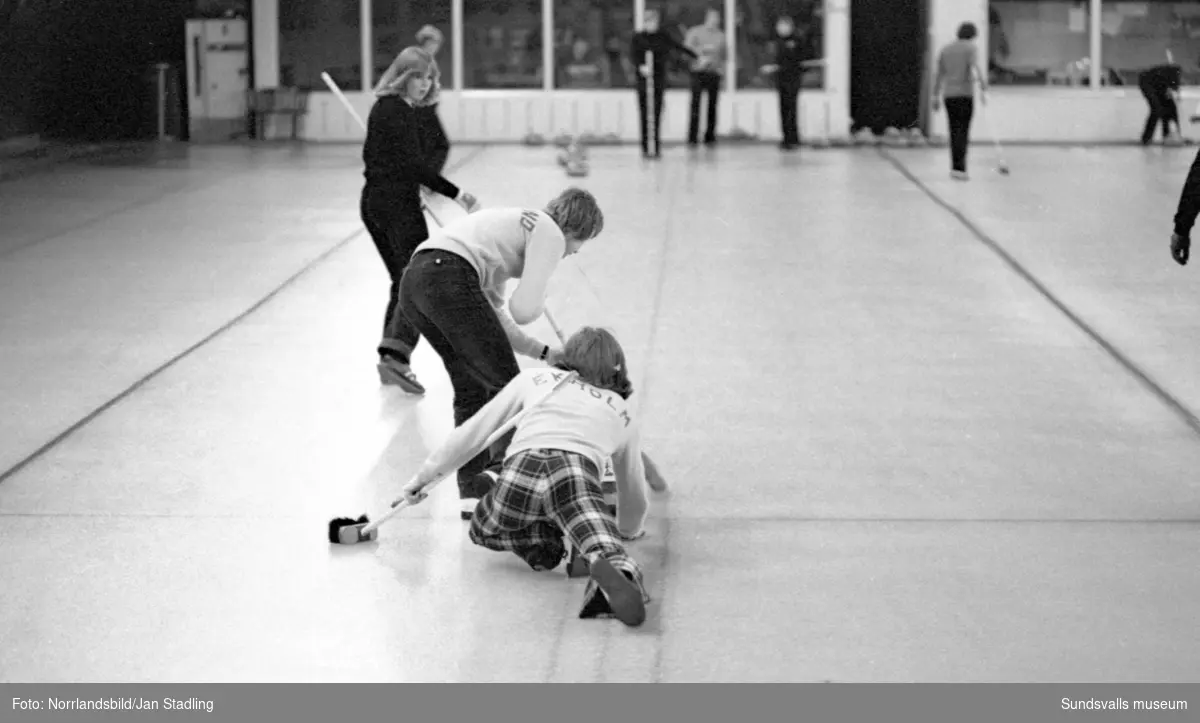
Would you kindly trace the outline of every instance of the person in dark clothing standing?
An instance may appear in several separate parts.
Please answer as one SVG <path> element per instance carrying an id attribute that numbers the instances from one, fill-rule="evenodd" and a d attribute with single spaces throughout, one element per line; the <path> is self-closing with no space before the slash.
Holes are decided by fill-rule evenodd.
<path id="1" fill-rule="evenodd" d="M 1161 121 L 1163 140 L 1171 139 L 1171 123 L 1174 122 L 1175 128 L 1179 130 L 1179 118 L 1176 100 L 1181 85 L 1182 67 L 1175 64 L 1165 64 L 1148 69 L 1139 75 L 1139 87 L 1149 106 L 1149 113 L 1141 139 L 1142 145 L 1148 145 L 1153 138 L 1156 125 Z"/>
<path id="2" fill-rule="evenodd" d="M 440 173 L 444 170 L 450 151 L 450 143 L 438 114 L 438 106 L 435 102 L 416 109 L 421 119 L 422 145 L 428 157 L 430 167 Z M 440 30 L 431 25 L 426 25 L 416 35 L 419 46 L 435 59 L 433 75 L 435 81 L 440 82 L 440 71 L 436 64 L 436 57 L 443 43 L 444 37 Z"/>
<path id="3" fill-rule="evenodd" d="M 1191 166 L 1182 190 L 1173 221 L 1174 226 L 1170 244 L 1172 256 L 1179 265 L 1186 265 L 1190 255 L 1190 233 L 1200 212 L 1200 153 L 1198 153 Z"/>
<path id="4" fill-rule="evenodd" d="M 776 37 L 771 45 L 775 61 L 763 67 L 762 72 L 775 74 L 780 107 L 780 115 L 783 138 L 780 147 L 785 150 L 794 150 L 801 145 L 797 114 L 803 75 L 807 67 L 821 64 L 821 60 L 815 58 L 811 44 L 796 35 L 795 24 L 791 16 L 780 16 L 776 23 Z"/>
<path id="5" fill-rule="evenodd" d="M 978 81 L 982 101 L 986 102 L 982 93 L 986 91 L 986 84 L 978 63 L 978 49 L 974 40 L 977 34 L 975 25 L 968 22 L 959 26 L 956 41 L 944 47 L 938 56 L 937 69 L 933 93 L 933 111 L 938 111 L 942 102 L 945 104 L 950 135 L 952 178 L 964 181 L 968 179 L 967 168 L 967 158 L 970 139 L 970 128 L 973 117 L 976 86 Z"/>
<path id="6" fill-rule="evenodd" d="M 383 337 L 378 348 L 380 359 L 377 367 L 383 384 L 395 384 L 411 394 L 423 394 L 425 390 L 411 371 L 410 357 L 421 335 L 398 308 L 397 300 L 402 275 L 415 250 L 429 236 L 420 195 L 421 186 L 455 200 L 470 213 L 477 209 L 475 197 L 460 189 L 431 168 L 420 140 L 420 118 L 416 109 L 424 104 L 436 102 L 439 89 L 434 77 L 435 64 L 431 55 L 417 47 L 409 47 L 402 51 L 382 77 L 375 89 L 376 101 L 370 113 L 363 153 L 365 184 L 360 199 L 360 215 L 392 279 L 385 319 Z"/>
<path id="7" fill-rule="evenodd" d="M 680 43 L 659 28 L 659 11 L 649 9 L 644 12 L 644 30 L 634 34 L 631 46 L 632 62 L 638 70 L 637 89 L 641 127 L 641 143 L 643 158 L 661 158 L 660 144 L 661 138 L 661 118 L 667 73 L 667 62 L 673 53 L 681 53 L 693 59 L 697 58 L 697 54 Z M 651 145 L 649 122 L 648 79 L 653 85 L 653 144 Z"/>

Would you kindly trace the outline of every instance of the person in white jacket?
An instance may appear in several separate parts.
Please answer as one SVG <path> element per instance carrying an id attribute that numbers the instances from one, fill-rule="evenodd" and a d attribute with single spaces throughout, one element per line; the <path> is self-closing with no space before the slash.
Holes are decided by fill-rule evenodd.
<path id="1" fill-rule="evenodd" d="M 617 339 L 609 331 L 585 326 L 568 339 L 554 367 L 523 370 L 477 413 L 454 430 L 444 444 L 429 456 L 414 480 L 403 491 L 403 498 L 414 504 L 425 498 L 425 487 L 458 468 L 495 432 L 526 407 L 537 405 L 517 424 L 496 484 L 477 503 L 468 535 L 472 542 L 488 549 L 514 552 L 535 570 L 555 569 L 567 555 L 563 535 L 588 563 L 590 577 L 579 618 L 614 616 L 630 627 L 643 624 L 647 601 L 640 565 L 628 554 L 623 541 L 641 537 L 648 508 L 647 482 L 640 447 L 640 438 L 629 400 L 633 392 L 624 353 Z M 612 458 L 617 488 L 617 516 L 611 515 L 601 490 L 601 471 L 608 456 Z M 572 371 L 579 376 L 548 397 L 557 382 Z"/>

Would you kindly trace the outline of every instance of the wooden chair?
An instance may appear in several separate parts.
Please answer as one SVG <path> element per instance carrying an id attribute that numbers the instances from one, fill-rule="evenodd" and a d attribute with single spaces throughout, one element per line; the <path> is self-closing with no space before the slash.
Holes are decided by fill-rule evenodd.
<path id="1" fill-rule="evenodd" d="M 256 138 L 263 140 L 267 120 L 272 116 L 290 116 L 292 120 L 291 140 L 298 140 L 299 119 L 308 113 L 309 91 L 291 87 L 281 87 L 279 88 L 255 90 L 248 91 L 247 103 L 248 111 L 252 114 L 256 130 Z"/>

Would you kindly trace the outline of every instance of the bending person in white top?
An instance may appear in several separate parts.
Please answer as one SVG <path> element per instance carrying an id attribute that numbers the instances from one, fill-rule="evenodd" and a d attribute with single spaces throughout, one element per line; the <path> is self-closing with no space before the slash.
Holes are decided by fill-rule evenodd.
<path id="1" fill-rule="evenodd" d="M 585 326 L 569 338 L 554 369 L 525 369 L 475 415 L 455 429 L 444 444 L 429 456 L 415 480 L 404 489 L 404 498 L 414 503 L 424 498 L 423 488 L 460 466 L 493 433 L 526 407 L 537 404 L 517 425 L 497 482 L 476 506 L 468 535 L 473 543 L 493 550 L 514 552 L 536 570 L 555 569 L 567 555 L 563 534 L 589 563 L 590 577 L 579 617 L 587 618 L 613 615 L 632 627 L 644 622 L 646 596 L 640 567 L 628 554 L 622 541 L 642 537 L 647 508 L 647 488 L 637 428 L 628 399 L 632 394 L 624 352 L 615 338 L 607 331 Z M 611 517 L 601 489 L 601 469 L 611 455 L 617 484 L 617 518 Z M 573 370 L 579 377 L 547 398 L 556 382 Z"/>
<path id="2" fill-rule="evenodd" d="M 476 413 L 519 373 L 516 353 L 553 363 L 560 352 L 525 333 L 520 327 L 538 319 L 543 314 L 549 281 L 561 259 L 578 251 L 584 242 L 596 237 L 603 229 L 603 216 L 592 193 L 578 188 L 568 188 L 540 211 L 517 208 L 486 209 L 449 223 L 418 246 L 400 283 L 399 305 L 408 320 L 441 356 L 453 385 L 455 424 L 460 425 Z M 490 488 L 493 478 L 484 471 L 508 443 L 503 439 L 490 453 L 486 450 L 462 466 L 458 473 L 459 495 L 464 500 L 478 499 Z M 505 289 L 509 280 L 521 280 L 509 302 L 505 304 Z"/>

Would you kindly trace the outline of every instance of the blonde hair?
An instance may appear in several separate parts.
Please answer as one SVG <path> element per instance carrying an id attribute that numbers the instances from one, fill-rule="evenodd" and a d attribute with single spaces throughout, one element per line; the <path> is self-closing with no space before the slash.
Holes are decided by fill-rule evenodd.
<path id="1" fill-rule="evenodd" d="M 629 378 L 628 367 L 623 349 L 613 334 L 605 329 L 586 326 L 576 331 L 565 343 L 560 360 L 555 366 L 561 370 L 577 372 L 581 380 L 595 387 L 612 391 L 627 399 L 633 394 L 633 387 Z"/>
<path id="2" fill-rule="evenodd" d="M 415 77 L 429 76 L 431 84 L 424 98 L 410 98 L 414 105 L 425 106 L 436 104 L 440 93 L 440 72 L 436 62 L 430 53 L 417 46 L 410 46 L 401 51 L 388 69 L 381 77 L 374 90 L 376 97 L 396 96 L 407 97 L 407 83 Z"/>
<path id="3" fill-rule="evenodd" d="M 593 194 L 586 190 L 576 187 L 569 187 L 549 202 L 544 210 L 559 227 L 565 235 L 571 236 L 581 241 L 591 240 L 602 232 L 604 225 L 604 216 Z"/>

